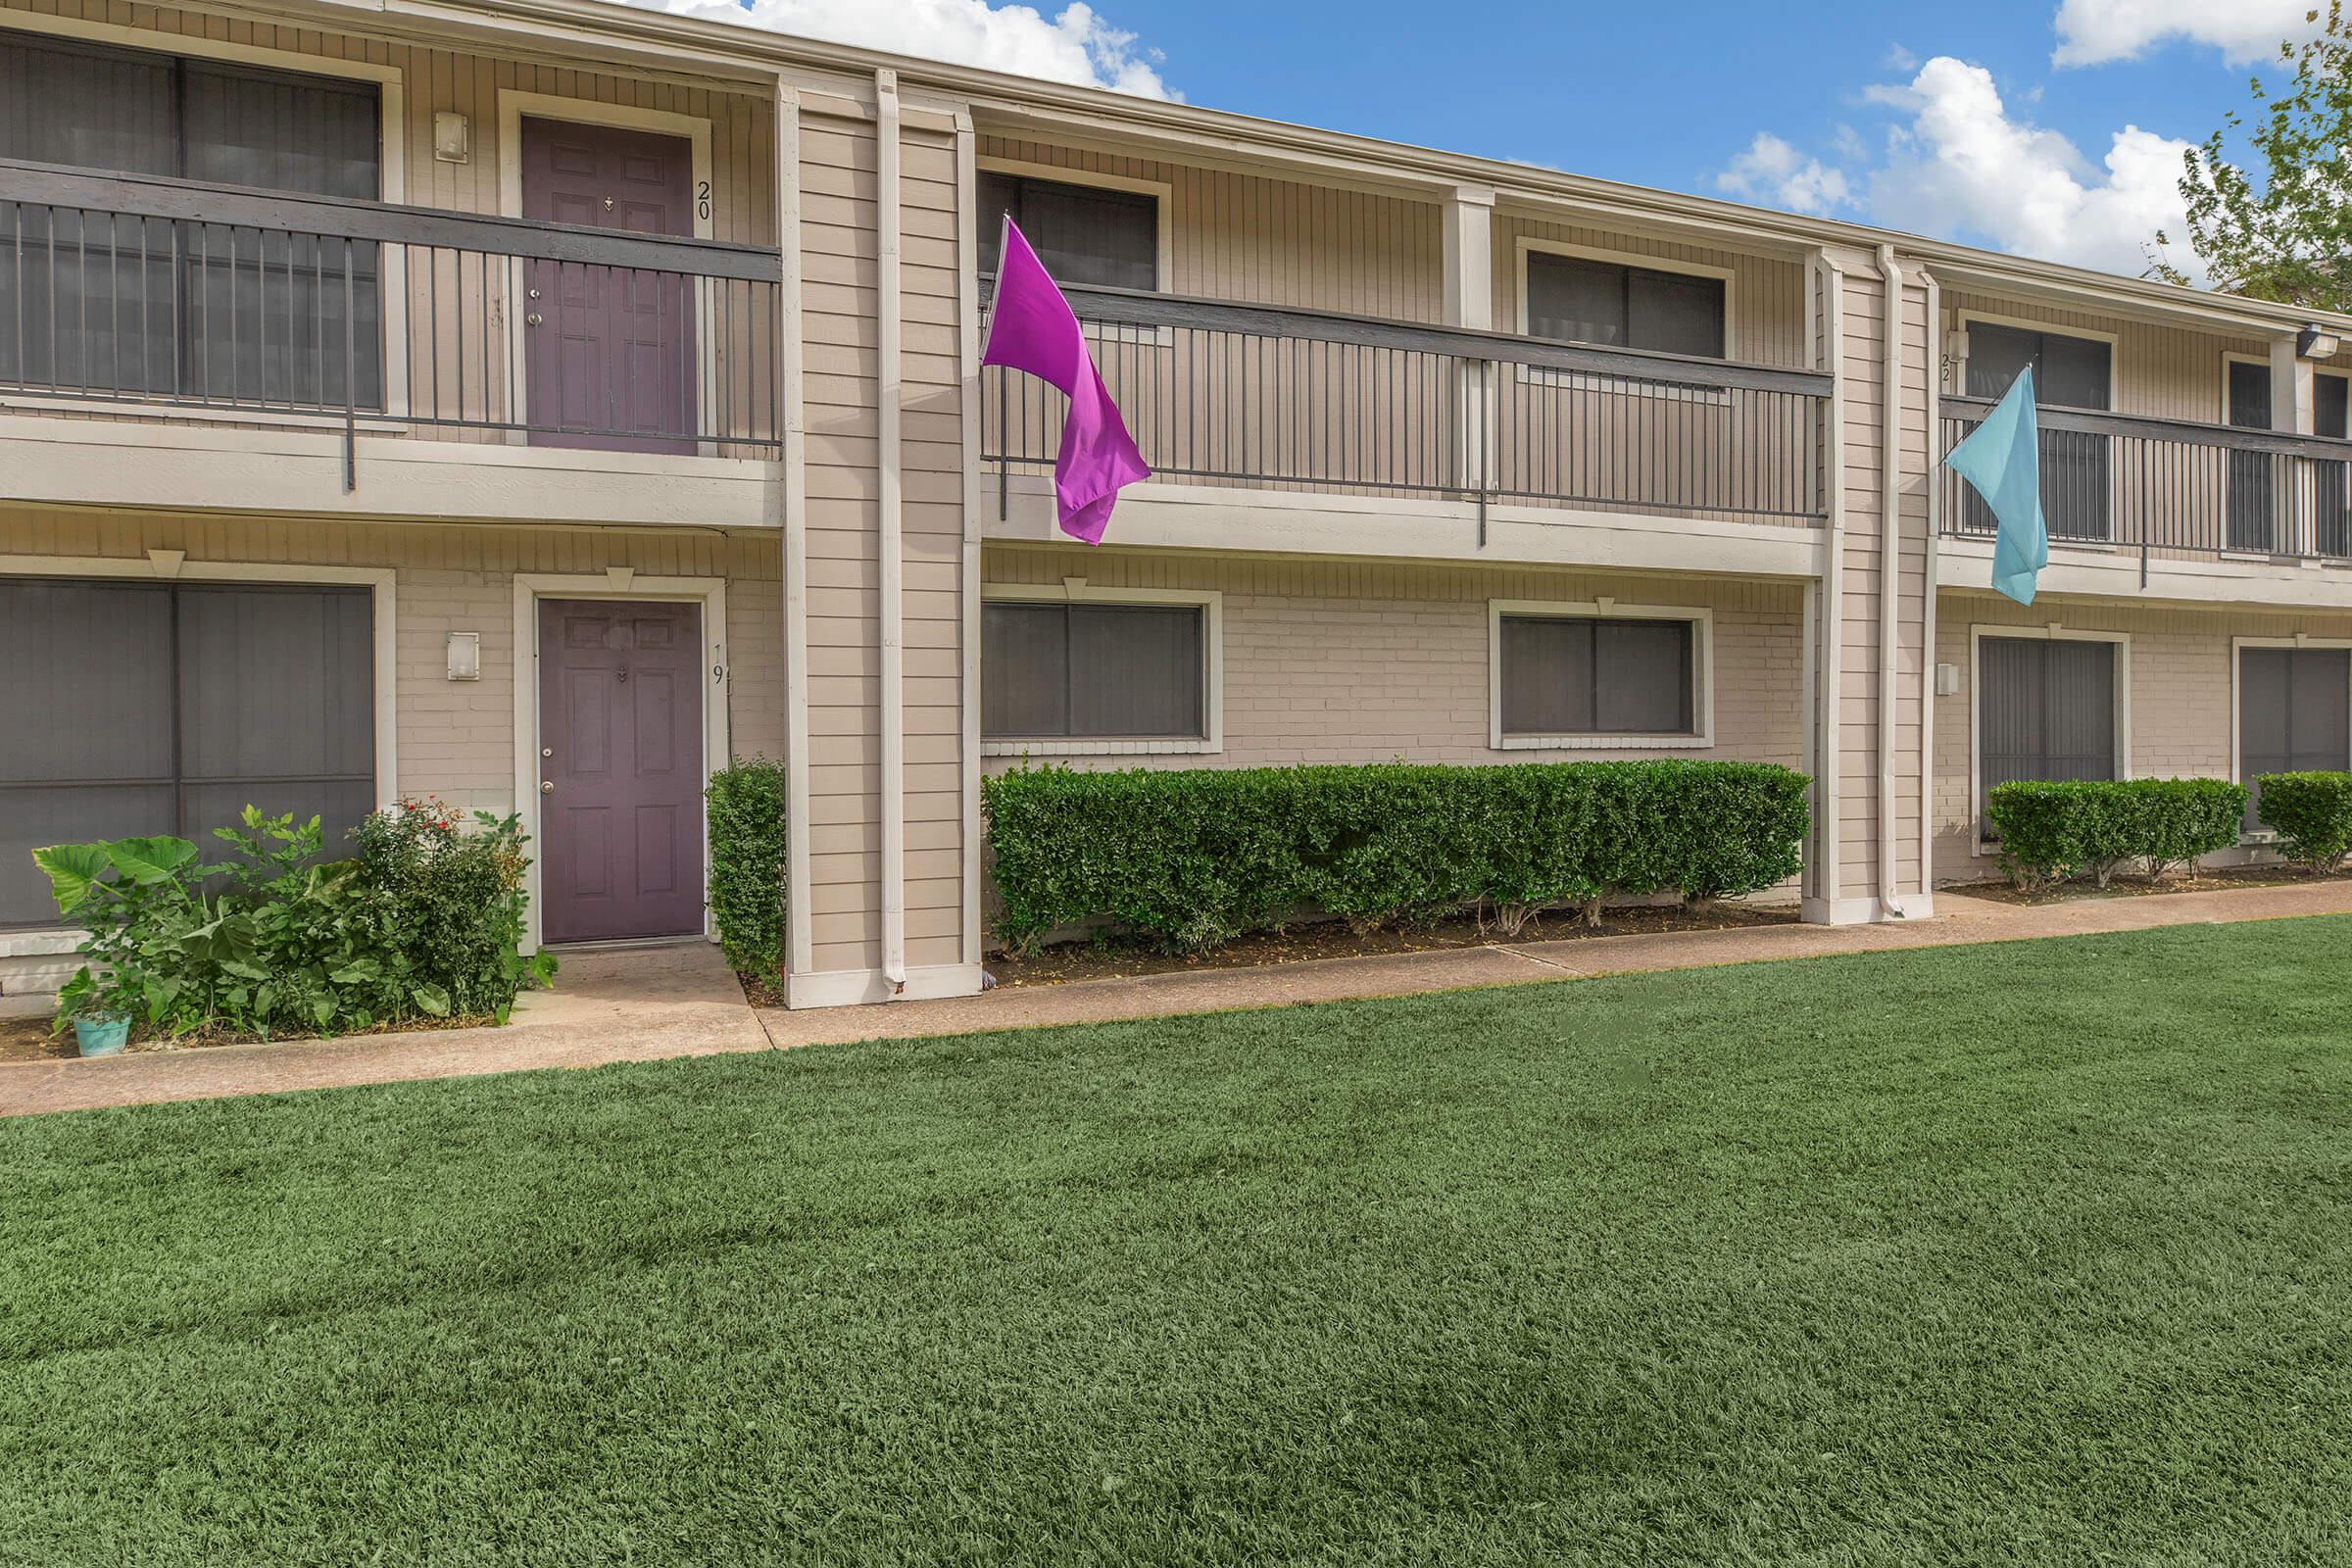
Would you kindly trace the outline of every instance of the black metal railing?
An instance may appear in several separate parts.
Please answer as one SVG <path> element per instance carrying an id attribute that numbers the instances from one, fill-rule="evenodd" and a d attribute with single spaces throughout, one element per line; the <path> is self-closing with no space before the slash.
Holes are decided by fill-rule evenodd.
<path id="1" fill-rule="evenodd" d="M 2352 441 L 2067 409 L 2038 409 L 2042 513 L 2053 545 L 2118 545 L 2151 559 L 2242 556 L 2303 560 L 2352 560 Z M 1949 534 L 1990 536 L 1997 525 L 1987 506 L 1950 468 L 1939 466 L 1941 528 Z M 1939 455 L 1948 452 L 1991 412 L 1992 400 L 1945 396 L 1941 401 Z"/>
<path id="2" fill-rule="evenodd" d="M 110 173 L 0 160 L 0 389 L 66 400 L 337 417 L 345 430 L 348 484 L 354 430 L 378 418 L 444 439 L 711 455 L 764 456 L 781 446 L 781 397 L 773 347 L 782 272 L 775 249 Z"/>
<path id="3" fill-rule="evenodd" d="M 1182 482 L 1568 505 L 1587 509 L 1804 524 L 1825 516 L 1822 441 L 1832 378 L 1826 374 L 1654 353 L 1591 348 L 1504 334 L 1113 289 L 1069 287 L 1063 291 L 1089 328 L 1096 362 L 1155 477 Z M 991 368 L 983 382 L 983 461 L 997 471 L 1002 513 L 1009 474 L 1050 469 L 1061 439 L 1062 399 L 1032 378 Z"/>

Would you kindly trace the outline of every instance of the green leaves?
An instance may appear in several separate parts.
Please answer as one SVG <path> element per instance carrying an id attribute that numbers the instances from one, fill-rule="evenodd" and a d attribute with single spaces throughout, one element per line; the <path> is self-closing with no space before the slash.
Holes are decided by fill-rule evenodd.
<path id="1" fill-rule="evenodd" d="M 82 907 L 96 890 L 101 877 L 111 864 L 104 844 L 69 844 L 36 849 L 31 853 L 34 861 L 50 878 L 53 897 L 62 915 L 71 915 Z"/>
<path id="2" fill-rule="evenodd" d="M 2144 862 L 2151 877 L 2236 843 L 2246 805 L 2246 788 L 2221 779 L 2015 781 L 1995 786 L 1987 794 L 1985 816 L 2000 839 L 2003 860 L 2019 887 L 2029 889 L 2086 873 L 2104 888 L 2118 868 L 2135 860 Z"/>
<path id="3" fill-rule="evenodd" d="M 1804 776 L 1768 764 L 1673 760 L 1472 767 L 1398 764 L 1245 769 L 1089 771 L 1030 767 L 982 781 L 1004 942 L 1022 950 L 1054 930 L 1103 921 L 1178 950 L 1204 948 L 1318 910 L 1366 929 L 1395 921 L 1424 921 L 1481 902 L 1523 908 L 1674 890 L 1693 898 L 1724 897 L 1771 886 L 1795 873 L 1809 819 Z"/>
<path id="4" fill-rule="evenodd" d="M 2352 772 L 2306 771 L 2265 775 L 2258 779 L 2260 819 L 2279 832 L 2279 849 L 2290 858 L 2318 872 L 2339 869 L 2352 852 Z"/>
<path id="5" fill-rule="evenodd" d="M 785 920 L 787 772 L 781 763 L 754 757 L 712 774 L 706 793 L 710 856 L 709 906 L 714 915 L 723 954 L 738 973 L 776 976 L 782 968 Z"/>
<path id="6" fill-rule="evenodd" d="M 451 1011 L 451 1000 L 449 992 L 438 984 L 420 983 L 411 987 L 411 996 L 417 1007 L 427 1014 L 436 1017 L 446 1017 Z"/>

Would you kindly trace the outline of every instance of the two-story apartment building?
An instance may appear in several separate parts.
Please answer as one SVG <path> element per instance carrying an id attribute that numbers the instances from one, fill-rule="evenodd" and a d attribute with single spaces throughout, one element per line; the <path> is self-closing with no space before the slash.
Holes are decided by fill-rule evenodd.
<path id="1" fill-rule="evenodd" d="M 985 938 L 979 778 L 1023 757 L 1124 767 L 1704 755 L 1786 762 L 1818 781 L 1802 908 L 1828 922 L 1926 917 L 1938 885 L 1983 876 L 1982 791 L 2005 777 L 2205 773 L 2352 763 L 2352 452 L 2337 320 L 1833 222 L 577 0 L 277 0 L 186 6 L 0 0 L 0 989 L 51 982 L 67 950 L 25 853 L 43 842 L 215 826 L 248 800 L 344 825 L 404 793 L 522 814 L 537 843 L 534 939 L 556 944 L 703 933 L 703 780 L 731 755 L 791 763 L 790 993 L 798 1005 L 976 991 Z M 1013 213 L 1089 324 L 1100 364 L 1154 470 L 1092 550 L 1054 532 L 1048 486 L 1059 400 L 977 360 L 1000 214 Z M 2041 387 L 2053 564 L 2031 611 L 1988 592 L 1989 521 L 1936 462 L 2027 364 Z"/>

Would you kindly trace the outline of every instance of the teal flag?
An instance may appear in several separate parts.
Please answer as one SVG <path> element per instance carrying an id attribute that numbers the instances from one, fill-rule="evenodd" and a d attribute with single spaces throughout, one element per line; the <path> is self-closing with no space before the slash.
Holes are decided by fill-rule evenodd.
<path id="1" fill-rule="evenodd" d="M 1943 461 L 1975 487 L 1998 520 L 1991 572 L 1991 586 L 2024 606 L 2033 604 L 2039 573 L 2048 561 L 2047 533 L 2040 501 L 2038 430 L 2032 368 L 2027 367 L 1982 424 L 1948 453 Z"/>

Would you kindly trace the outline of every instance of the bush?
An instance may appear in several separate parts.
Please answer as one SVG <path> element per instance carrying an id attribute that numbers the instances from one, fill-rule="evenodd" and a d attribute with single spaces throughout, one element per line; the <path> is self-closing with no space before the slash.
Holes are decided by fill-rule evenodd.
<path id="1" fill-rule="evenodd" d="M 2352 851 L 2352 773 L 2333 771 L 2304 771 L 2260 776 L 2258 817 L 2279 833 L 2278 849 L 2289 858 L 2317 872 L 2339 870 Z"/>
<path id="2" fill-rule="evenodd" d="M 760 757 L 735 762 L 711 775 L 706 794 L 711 860 L 709 902 L 727 962 L 740 973 L 773 977 L 782 970 L 786 925 L 787 773 L 783 764 Z"/>
<path id="3" fill-rule="evenodd" d="M 2077 874 L 2089 874 L 2102 889 L 2108 886 L 2115 871 L 2129 862 L 2141 861 L 2152 878 L 2236 843 L 2246 802 L 2245 787 L 2220 780 L 2188 779 L 2014 781 L 1988 791 L 1986 814 L 1999 836 L 2004 863 L 2019 888 L 2031 889 Z"/>
<path id="4" fill-rule="evenodd" d="M 1101 918 L 1177 951 L 1212 947 L 1250 930 L 1277 927 L 1304 907 L 1347 919 L 1359 930 L 1494 906 L 1509 930 L 1542 907 L 1669 891 L 1703 900 L 1770 887 L 1795 873 L 1808 821 L 1805 777 L 1766 763 L 1665 760 L 1464 767 L 1409 764 L 1084 772 L 1062 767 L 1024 768 L 983 781 L 1001 907 L 999 936 L 1010 950 L 1026 951 L 1050 930 Z"/>
<path id="5" fill-rule="evenodd" d="M 80 1015 L 127 1016 L 147 1030 L 174 1035 L 213 1030 L 253 1034 L 337 1033 L 426 1016 L 505 1016 L 520 987 L 552 978 L 553 958 L 518 954 L 524 916 L 522 837 L 516 818 L 477 813 L 473 832 L 436 801 L 403 801 L 353 830 L 354 858 L 321 864 L 321 825 L 244 808 L 240 826 L 214 831 L 236 855 L 220 864 L 199 864 L 197 845 L 172 836 L 58 846 L 34 851 L 62 913 L 89 929 L 79 951 L 90 959 L 59 993 L 58 1027 Z"/>

